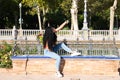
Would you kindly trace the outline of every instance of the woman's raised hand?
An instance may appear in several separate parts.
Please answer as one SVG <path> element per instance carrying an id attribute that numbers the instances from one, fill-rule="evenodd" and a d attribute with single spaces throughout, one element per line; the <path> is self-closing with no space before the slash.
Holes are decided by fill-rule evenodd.
<path id="1" fill-rule="evenodd" d="M 69 22 L 69 20 L 66 20 L 65 23 L 68 24 Z"/>

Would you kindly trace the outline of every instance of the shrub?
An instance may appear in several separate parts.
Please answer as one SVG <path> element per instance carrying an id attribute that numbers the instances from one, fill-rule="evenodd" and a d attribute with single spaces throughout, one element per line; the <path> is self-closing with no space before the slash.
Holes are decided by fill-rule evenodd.
<path id="1" fill-rule="evenodd" d="M 37 41 L 42 44 L 43 42 L 43 34 L 41 33 L 37 35 Z"/>
<path id="2" fill-rule="evenodd" d="M 3 41 L 1 46 L 0 44 L 0 67 L 3 68 L 12 68 L 12 59 L 11 61 L 10 57 L 12 54 L 11 55 L 12 47 L 10 44 L 6 44 L 8 43 L 4 41 Z"/>

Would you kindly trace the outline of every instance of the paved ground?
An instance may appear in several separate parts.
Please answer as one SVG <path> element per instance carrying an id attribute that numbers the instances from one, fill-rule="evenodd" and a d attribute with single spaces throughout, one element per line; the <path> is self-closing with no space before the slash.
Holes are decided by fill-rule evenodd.
<path id="1" fill-rule="evenodd" d="M 73 76 L 66 75 L 62 78 L 59 78 L 53 75 L 46 76 L 46 75 L 31 74 L 26 75 L 24 74 L 14 74 L 4 73 L 0 73 L 0 80 L 120 80 L 120 76 L 97 76 L 83 75 L 85 76 L 81 75 L 71 75 Z"/>

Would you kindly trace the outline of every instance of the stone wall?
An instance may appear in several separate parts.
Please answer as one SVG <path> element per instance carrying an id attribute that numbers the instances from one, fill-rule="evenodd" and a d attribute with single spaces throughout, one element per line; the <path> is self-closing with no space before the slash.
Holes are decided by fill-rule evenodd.
<path id="1" fill-rule="evenodd" d="M 95 58 L 97 59 L 87 58 L 63 58 L 61 64 L 61 70 L 64 74 L 65 75 L 71 75 L 75 74 L 82 75 L 106 75 L 111 76 L 109 75 L 115 76 L 119 76 L 119 72 L 120 64 L 119 59 L 99 59 Z M 14 58 L 12 59 L 13 63 L 13 67 L 11 72 L 13 72 L 17 74 L 21 73 L 30 74 L 34 74 L 47 75 L 55 74 L 55 60 L 50 58 L 46 58 L 42 57 L 44 58 Z"/>

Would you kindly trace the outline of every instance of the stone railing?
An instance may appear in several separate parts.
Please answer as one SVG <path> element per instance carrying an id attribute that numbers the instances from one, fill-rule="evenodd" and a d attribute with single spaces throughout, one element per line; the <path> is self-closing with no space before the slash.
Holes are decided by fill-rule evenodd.
<path id="1" fill-rule="evenodd" d="M 64 44 L 67 44 L 68 47 L 74 51 L 80 52 L 82 56 L 83 55 L 96 56 L 109 56 L 120 57 L 120 53 L 119 49 L 120 47 L 116 45 L 115 41 L 108 41 L 102 40 L 104 41 L 93 41 L 95 42 L 91 41 L 66 41 L 68 42 L 62 41 L 66 43 Z M 12 42 L 13 47 L 14 45 L 13 49 L 14 50 L 13 53 L 15 55 L 43 55 L 43 47 L 41 43 L 40 45 L 40 43 L 36 41 L 22 40 L 18 40 L 14 42 L 16 43 L 14 44 Z M 63 56 L 67 56 L 71 54 L 70 53 L 65 51 L 61 49 L 56 53 Z M 57 43 L 63 42 L 61 41 Z"/>
<path id="2" fill-rule="evenodd" d="M 101 40 L 105 39 L 107 40 L 111 39 L 111 35 L 109 35 L 109 30 L 76 30 L 78 31 L 70 30 L 61 30 L 57 33 L 58 35 L 58 40 L 60 41 L 64 39 L 69 40 L 73 40 L 71 41 L 79 39 L 80 40 Z M 18 32 L 18 39 L 23 38 L 21 39 L 25 39 L 27 37 L 28 40 L 36 40 L 36 36 L 40 33 L 44 33 L 44 30 L 39 31 L 41 30 L 33 30 L 23 29 L 22 32 L 20 32 L 21 31 L 19 29 Z M 0 29 L 0 40 L 12 40 L 14 37 L 14 33 L 13 35 L 14 31 L 13 29 Z M 120 29 L 118 30 L 113 30 L 113 34 L 112 38 L 115 38 L 116 40 L 120 40 L 120 36 L 119 38 L 120 34 Z M 22 34 L 22 36 L 20 36 L 20 33 L 23 33 Z"/>

